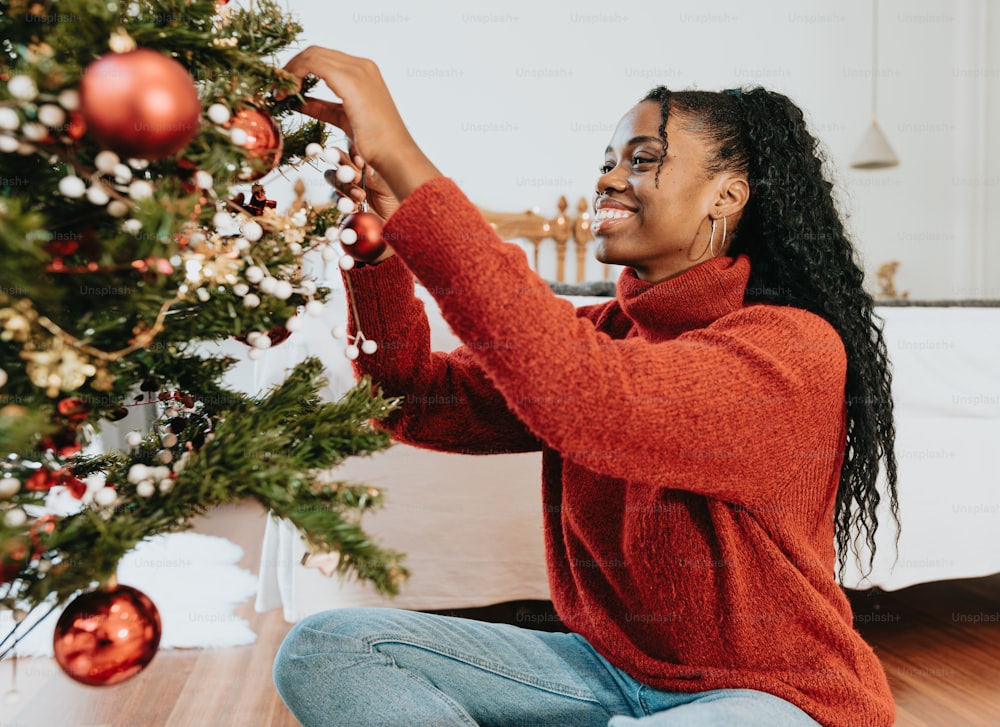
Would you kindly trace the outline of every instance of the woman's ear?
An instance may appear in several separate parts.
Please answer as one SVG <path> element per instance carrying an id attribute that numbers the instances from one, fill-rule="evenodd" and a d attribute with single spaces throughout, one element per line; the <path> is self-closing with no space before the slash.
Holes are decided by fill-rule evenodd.
<path id="1" fill-rule="evenodd" d="M 744 176 L 735 175 L 726 175 L 722 178 L 719 189 L 719 194 L 715 204 L 715 211 L 719 214 L 730 218 L 741 213 L 749 199 L 750 193 L 749 184 Z"/>

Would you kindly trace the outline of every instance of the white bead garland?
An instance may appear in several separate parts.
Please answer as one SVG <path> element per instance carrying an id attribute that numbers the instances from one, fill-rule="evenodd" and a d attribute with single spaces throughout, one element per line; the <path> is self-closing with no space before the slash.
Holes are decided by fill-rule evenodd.
<path id="1" fill-rule="evenodd" d="M 97 206 L 104 206 L 110 201 L 110 197 L 101 184 L 95 184 L 87 189 L 86 196 L 89 202 Z"/>
<path id="2" fill-rule="evenodd" d="M 47 137 L 49 133 L 48 129 L 42 124 L 34 122 L 29 122 L 24 124 L 21 130 L 22 135 L 28 140 L 33 142 L 37 142 L 41 141 Z"/>
<path id="3" fill-rule="evenodd" d="M 16 478 L 9 476 L 5 476 L 0 481 L 0 498 L 6 499 L 11 497 L 19 491 L 21 487 L 20 481 Z"/>
<path id="4" fill-rule="evenodd" d="M 0 130 L 15 131 L 20 127 L 21 122 L 20 117 L 16 111 L 12 108 L 6 107 L 0 107 Z"/>
<path id="5" fill-rule="evenodd" d="M 228 108 L 224 105 L 220 103 L 214 103 L 207 109 L 207 115 L 212 122 L 220 126 L 225 124 L 231 119 L 231 114 Z"/>
<path id="6" fill-rule="evenodd" d="M 291 282 L 284 280 L 280 280 L 276 282 L 271 294 L 280 300 L 287 300 L 293 294 L 293 288 Z"/>
<path id="7" fill-rule="evenodd" d="M 125 184 L 131 181 L 133 176 L 132 169 L 127 165 L 123 163 L 119 163 L 115 167 L 112 173 L 114 173 L 115 181 L 121 184 Z"/>
<path id="8" fill-rule="evenodd" d="M 203 170 L 200 170 L 195 173 L 194 178 L 195 185 L 199 188 L 205 190 L 213 189 L 214 181 L 211 174 Z"/>
<path id="9" fill-rule="evenodd" d="M 36 98 L 38 94 L 38 90 L 34 81 L 31 77 L 24 75 L 18 75 L 10 78 L 7 83 L 8 91 L 12 97 L 24 101 L 30 101 Z"/>
<path id="10" fill-rule="evenodd" d="M 58 184 L 58 188 L 61 194 L 68 198 L 75 199 L 82 197 L 86 191 L 86 185 L 82 179 L 74 175 L 70 175 L 61 179 Z"/>
<path id="11" fill-rule="evenodd" d="M 96 155 L 94 164 L 98 170 L 105 174 L 114 174 L 116 168 L 121 162 L 120 158 L 115 152 L 108 150 L 103 150 Z"/>
<path id="12" fill-rule="evenodd" d="M 66 118 L 66 114 L 64 110 L 55 104 L 44 104 L 38 108 L 37 117 L 39 122 L 50 128 L 54 128 L 62 126 L 65 122 Z"/>
<path id="13" fill-rule="evenodd" d="M 97 505 L 103 507 L 108 507 L 114 504 L 117 500 L 118 495 L 116 491 L 113 487 L 105 486 L 97 491 L 94 496 L 94 500 Z"/>
<path id="14" fill-rule="evenodd" d="M 150 469 L 146 464 L 136 463 L 131 466 L 127 474 L 127 481 L 133 484 L 136 484 L 146 479 L 150 476 Z"/>
<path id="15" fill-rule="evenodd" d="M 27 520 L 27 516 L 24 510 L 20 508 L 14 508 L 7 511 L 4 517 L 4 524 L 12 528 L 18 528 L 24 525 Z"/>
<path id="16" fill-rule="evenodd" d="M 115 199 L 110 202 L 106 208 L 109 215 L 116 218 L 125 216 L 129 211 L 129 205 L 123 201 Z"/>
<path id="17" fill-rule="evenodd" d="M 73 111 L 78 110 L 80 101 L 79 92 L 75 89 L 67 89 L 62 91 L 57 98 L 59 104 L 68 111 Z"/>
<path id="18" fill-rule="evenodd" d="M 262 237 L 264 232 L 262 226 L 255 221 L 251 220 L 243 225 L 241 231 L 243 236 L 250 242 L 258 242 Z"/>
<path id="19" fill-rule="evenodd" d="M 152 197 L 154 193 L 154 187 L 149 181 L 143 180 L 138 180 L 131 183 L 129 187 L 129 196 L 134 200 L 138 201 Z"/>

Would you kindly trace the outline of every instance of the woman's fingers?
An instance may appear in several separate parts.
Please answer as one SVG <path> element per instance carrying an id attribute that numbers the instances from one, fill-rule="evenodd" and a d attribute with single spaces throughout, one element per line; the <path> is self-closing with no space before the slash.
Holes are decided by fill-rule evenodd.
<path id="1" fill-rule="evenodd" d="M 338 192 L 353 199 L 358 203 L 364 201 L 366 196 L 365 190 L 361 186 L 363 163 L 358 156 L 353 161 L 348 153 L 338 148 L 340 168 L 349 168 L 355 171 L 354 178 L 348 182 L 341 182 L 339 177 L 337 177 L 337 183 L 334 185 Z"/>
<path id="2" fill-rule="evenodd" d="M 378 170 L 387 201 L 396 204 L 420 184 L 440 174 L 415 143 L 407 130 L 376 64 L 368 59 L 351 56 L 342 52 L 313 46 L 306 49 L 291 59 L 284 69 L 301 79 L 310 74 L 322 80 L 342 100 L 338 103 L 310 99 L 303 108 L 304 112 L 340 127 L 353 141 L 352 146 L 372 166 Z"/>
<path id="3" fill-rule="evenodd" d="M 345 134 L 349 138 L 353 137 L 353 130 L 342 104 L 321 99 L 306 97 L 305 101 L 300 108 L 300 112 L 319 120 L 333 125 L 343 130 Z"/>

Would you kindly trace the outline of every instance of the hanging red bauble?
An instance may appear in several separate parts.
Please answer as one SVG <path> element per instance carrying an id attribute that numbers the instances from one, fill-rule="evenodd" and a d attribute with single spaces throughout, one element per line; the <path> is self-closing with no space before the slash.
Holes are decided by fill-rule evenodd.
<path id="1" fill-rule="evenodd" d="M 66 125 L 66 133 L 69 138 L 75 141 L 83 137 L 86 132 L 86 123 L 82 114 L 78 111 L 71 111 L 69 114 L 69 119 Z"/>
<path id="2" fill-rule="evenodd" d="M 63 458 L 67 458 L 71 457 L 81 450 L 81 444 L 78 440 L 78 427 L 68 425 L 64 425 L 51 433 L 41 438 L 37 448 L 41 451 L 51 451 Z"/>
<path id="3" fill-rule="evenodd" d="M 86 400 L 75 397 L 68 397 L 61 400 L 57 403 L 57 411 L 71 424 L 79 424 L 86 421 L 90 414 L 90 405 Z"/>
<path id="4" fill-rule="evenodd" d="M 108 686 L 122 682 L 136 675 L 151 661 L 157 650 L 161 634 L 161 622 L 157 608 L 145 594 L 129 586 L 115 585 L 78 596 L 66 608 L 58 620 L 53 640 L 54 656 L 64 672 L 76 681 L 93 686 Z"/>
<path id="5" fill-rule="evenodd" d="M 125 53 L 110 53 L 89 64 L 81 78 L 80 91 L 81 110 L 90 136 L 103 145 L 124 157 L 155 160 L 171 156 L 184 148 L 197 132 L 202 109 L 194 81 L 186 69 L 180 63 L 157 51 L 142 48 Z"/>
<path id="6" fill-rule="evenodd" d="M 254 106 L 245 106 L 233 115 L 225 127 L 240 130 L 245 134 L 245 139 L 236 138 L 239 145 L 247 151 L 247 168 L 238 175 L 242 181 L 252 181 L 262 177 L 277 167 L 281 160 L 283 147 L 283 138 L 280 127 L 268 113 Z"/>
<path id="7" fill-rule="evenodd" d="M 358 212 L 347 217 L 341 229 L 340 240 L 342 248 L 354 259 L 363 262 L 374 262 L 387 248 L 382 236 L 382 223 L 379 217 L 369 212 Z"/>

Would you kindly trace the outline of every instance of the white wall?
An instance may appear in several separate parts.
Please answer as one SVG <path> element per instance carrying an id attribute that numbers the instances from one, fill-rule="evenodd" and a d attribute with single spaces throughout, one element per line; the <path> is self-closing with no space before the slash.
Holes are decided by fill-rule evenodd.
<path id="1" fill-rule="evenodd" d="M 711 89 L 758 83 L 789 95 L 801 105 L 826 147 L 853 234 L 869 271 L 891 258 L 902 261 L 898 282 L 915 298 L 1000 297 L 1000 254 L 988 233 L 998 213 L 987 211 L 987 201 L 1000 202 L 1000 145 L 987 138 L 987 107 L 997 116 L 1000 88 L 998 57 L 987 58 L 987 37 L 1000 38 L 1000 11 L 988 12 L 986 0 L 880 0 L 879 120 L 902 163 L 893 170 L 854 171 L 848 162 L 871 119 L 871 0 L 715 0 L 670 0 L 642 5 L 575 0 L 570 9 L 536 0 L 480 4 L 450 0 L 419 5 L 401 0 L 385 0 L 354 6 L 310 0 L 287 0 L 290 9 L 305 25 L 304 43 L 329 46 L 377 60 L 416 139 L 444 173 L 456 179 L 475 203 L 497 210 L 516 211 L 536 207 L 551 215 L 559 195 L 590 197 L 605 146 L 619 117 L 654 84 Z M 326 191 L 317 180 L 310 180 L 310 190 Z"/>

